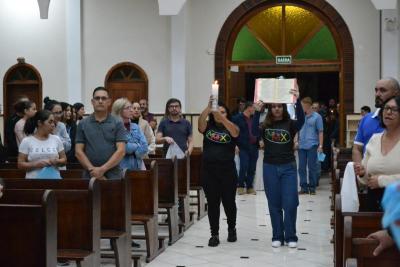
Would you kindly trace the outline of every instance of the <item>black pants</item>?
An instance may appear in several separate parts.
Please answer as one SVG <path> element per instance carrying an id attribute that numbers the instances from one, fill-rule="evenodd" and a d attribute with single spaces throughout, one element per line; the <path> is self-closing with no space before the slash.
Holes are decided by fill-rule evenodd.
<path id="1" fill-rule="evenodd" d="M 207 162 L 203 162 L 202 177 L 202 183 L 206 196 L 208 204 L 208 216 L 212 235 L 218 235 L 219 231 L 220 206 L 221 200 L 227 217 L 228 228 L 235 228 L 236 224 L 236 218 L 237 210 L 235 200 L 236 195 L 237 175 L 235 163 L 230 161 L 228 162 L 217 162 L 213 163 Z"/>

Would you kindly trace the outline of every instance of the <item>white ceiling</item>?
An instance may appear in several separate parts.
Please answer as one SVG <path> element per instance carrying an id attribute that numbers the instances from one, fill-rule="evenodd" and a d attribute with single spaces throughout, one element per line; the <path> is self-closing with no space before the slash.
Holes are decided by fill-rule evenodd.
<path id="1" fill-rule="evenodd" d="M 186 1 L 187 0 L 158 0 L 159 8 L 159 14 L 162 15 L 176 15 L 179 13 Z"/>

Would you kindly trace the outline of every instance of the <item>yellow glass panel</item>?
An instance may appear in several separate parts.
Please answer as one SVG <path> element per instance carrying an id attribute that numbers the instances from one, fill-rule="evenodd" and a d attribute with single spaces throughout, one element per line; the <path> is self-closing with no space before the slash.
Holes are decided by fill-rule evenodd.
<path id="1" fill-rule="evenodd" d="M 286 29 L 285 33 L 286 45 L 286 54 L 291 53 L 297 46 L 301 44 L 306 37 L 312 32 L 320 25 L 321 21 L 314 14 L 307 10 L 294 6 L 286 6 L 285 10 L 286 14 L 285 18 L 286 22 Z"/>
<path id="2" fill-rule="evenodd" d="M 247 22 L 247 25 L 249 29 L 264 46 L 273 54 L 282 54 L 282 36 L 281 38 L 282 30 L 282 6 L 276 6 L 265 10 L 256 15 Z"/>

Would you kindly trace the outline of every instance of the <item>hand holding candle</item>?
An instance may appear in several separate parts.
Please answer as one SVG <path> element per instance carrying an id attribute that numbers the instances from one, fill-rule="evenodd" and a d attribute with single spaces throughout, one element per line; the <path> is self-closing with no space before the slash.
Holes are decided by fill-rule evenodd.
<path id="1" fill-rule="evenodd" d="M 212 102 L 211 109 L 212 111 L 216 111 L 218 108 L 218 94 L 219 86 L 218 81 L 215 81 L 212 85 L 212 92 L 211 90 Z"/>

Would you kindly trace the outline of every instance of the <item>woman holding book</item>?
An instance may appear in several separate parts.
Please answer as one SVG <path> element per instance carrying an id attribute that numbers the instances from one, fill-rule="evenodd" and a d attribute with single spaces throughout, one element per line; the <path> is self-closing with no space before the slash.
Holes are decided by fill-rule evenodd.
<path id="1" fill-rule="evenodd" d="M 299 98 L 299 93 L 298 88 L 289 91 L 297 98 L 296 107 L 296 112 L 297 120 L 292 120 L 289 115 L 286 104 L 274 103 L 267 104 L 268 113 L 263 123 L 259 126 L 260 111 L 264 104 L 260 100 L 256 105 L 256 111 L 253 120 L 253 135 L 261 136 L 264 142 L 264 150 L 263 177 L 273 231 L 272 244 L 273 247 L 279 247 L 286 241 L 290 248 L 296 248 L 298 239 L 296 235 L 296 229 L 297 207 L 299 203 L 297 188 L 297 169 L 294 151 L 294 137 L 301 128 L 304 123 L 304 113 Z"/>

